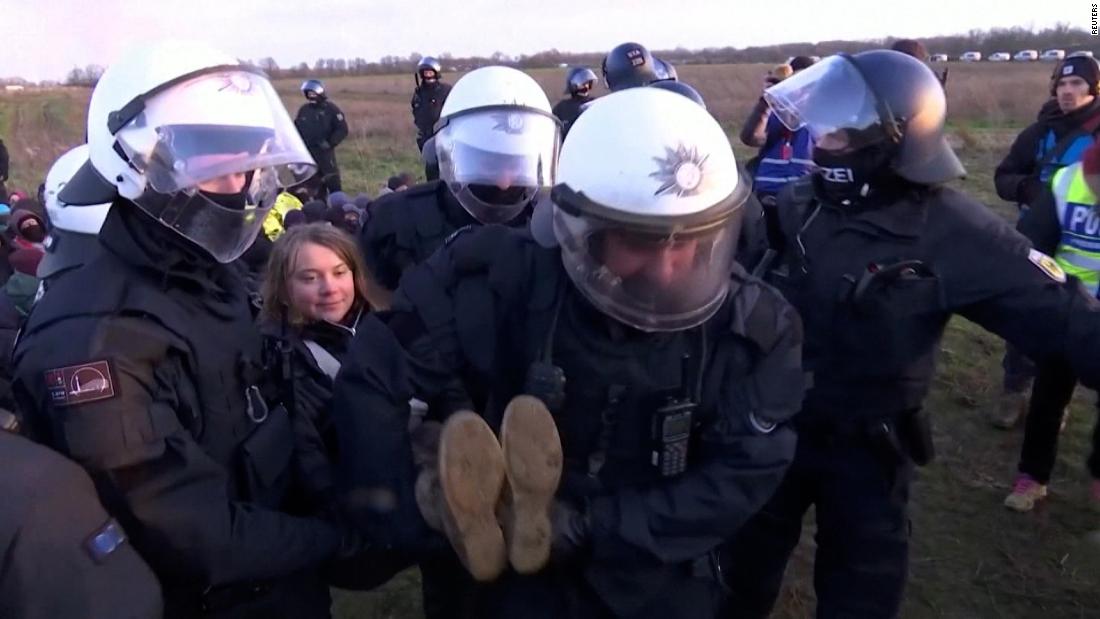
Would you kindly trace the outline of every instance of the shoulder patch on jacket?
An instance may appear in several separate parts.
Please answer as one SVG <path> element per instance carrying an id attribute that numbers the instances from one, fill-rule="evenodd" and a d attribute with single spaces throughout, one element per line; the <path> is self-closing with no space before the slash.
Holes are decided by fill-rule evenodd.
<path id="1" fill-rule="evenodd" d="M 45 384 L 49 394 L 49 400 L 54 406 L 63 407 L 108 399 L 117 396 L 109 362 L 104 359 L 45 371 Z"/>
<path id="2" fill-rule="evenodd" d="M 1028 260 L 1037 267 L 1045 274 L 1053 280 L 1059 283 L 1065 283 L 1067 279 L 1066 274 L 1053 258 L 1035 249 L 1030 249 L 1028 255 Z"/>

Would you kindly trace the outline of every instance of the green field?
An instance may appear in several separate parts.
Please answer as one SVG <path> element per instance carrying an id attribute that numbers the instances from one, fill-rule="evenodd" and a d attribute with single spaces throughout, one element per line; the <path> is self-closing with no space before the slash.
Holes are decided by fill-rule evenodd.
<path id="1" fill-rule="evenodd" d="M 1000 503 L 1009 490 L 1022 433 L 992 430 L 985 421 L 985 413 L 996 403 L 1001 377 L 1002 342 L 971 323 L 956 318 L 943 342 L 940 369 L 927 405 L 934 419 L 938 459 L 922 470 L 913 493 L 913 532 L 912 573 L 903 615 L 908 618 L 1041 617 L 1046 619 L 1100 617 L 1100 548 L 1085 541 L 1088 531 L 1100 528 L 1100 515 L 1089 510 L 1085 500 L 1088 478 L 1083 466 L 1095 417 L 1095 395 L 1078 390 L 1051 486 L 1051 499 L 1032 514 L 1009 513 Z M 958 185 L 1010 220 L 1016 211 L 993 194 L 992 171 L 1018 130 L 1031 121 L 1046 95 L 1050 65 L 952 65 L 948 89 L 951 138 L 971 174 Z M 412 76 L 329 79 L 327 87 L 352 124 L 352 138 L 338 150 L 347 190 L 375 194 L 384 178 L 402 169 L 419 173 L 408 105 Z M 0 95 L 0 135 L 12 151 L 13 187 L 35 188 L 52 159 L 81 139 L 86 90 L 57 90 Z M 764 65 L 683 67 L 681 77 L 697 86 L 718 119 L 732 136 L 758 96 Z M 378 592 L 336 595 L 338 617 L 399 618 L 420 616 L 417 574 L 407 571 Z M 813 538 L 812 515 L 790 572 L 778 617 L 801 618 L 813 616 L 812 572 Z M 562 73 L 550 70 L 534 72 L 554 102 L 560 96 Z M 300 103 L 296 81 L 278 83 L 292 113 Z M 747 160 L 751 151 L 738 147 L 738 158 Z"/>

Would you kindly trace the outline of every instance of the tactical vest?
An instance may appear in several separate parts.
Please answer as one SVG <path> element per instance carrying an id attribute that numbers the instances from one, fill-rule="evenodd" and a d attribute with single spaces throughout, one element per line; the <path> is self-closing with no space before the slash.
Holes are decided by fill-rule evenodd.
<path id="1" fill-rule="evenodd" d="M 814 165 L 812 158 L 813 141 L 808 130 L 804 129 L 792 132 L 783 127 L 776 117 L 772 116 L 768 121 L 768 138 L 760 154 L 754 177 L 754 191 L 766 194 L 775 194 L 787 183 L 811 172 Z"/>
<path id="2" fill-rule="evenodd" d="M 1082 164 L 1078 162 L 1060 170 L 1054 175 L 1053 188 L 1057 213 L 1062 233 L 1060 242 L 1054 256 L 1055 260 L 1067 274 L 1075 276 L 1095 297 L 1100 289 L 1100 211 L 1097 207 L 1097 198 L 1084 179 Z"/>
<path id="3" fill-rule="evenodd" d="M 50 290 L 50 303 L 37 305 L 25 326 L 15 353 L 18 360 L 23 345 L 34 346 L 35 335 L 65 319 L 128 316 L 151 321 L 171 335 L 169 355 L 178 353 L 197 400 L 198 408 L 185 418 L 181 410 L 174 411 L 181 425 L 189 431 L 204 452 L 228 471 L 231 498 L 255 502 L 268 507 L 278 507 L 287 491 L 293 438 L 289 417 L 283 407 L 268 409 L 264 396 L 267 386 L 262 361 L 262 339 L 254 324 L 246 300 L 241 302 L 238 316 L 214 316 L 193 301 L 194 297 L 173 287 L 165 290 L 109 252 L 102 252 L 77 273 L 56 280 Z M 120 350 L 113 356 L 124 357 L 128 351 Z"/>
<path id="4" fill-rule="evenodd" d="M 1056 138 L 1053 129 L 1048 131 L 1039 145 L 1036 155 L 1036 160 L 1041 166 L 1039 173 L 1040 182 L 1049 183 L 1058 171 L 1081 160 L 1084 152 L 1094 141 L 1092 133 L 1083 128 L 1074 130 L 1078 134 L 1074 137 L 1064 137 L 1065 144 L 1060 147 L 1060 141 Z"/>

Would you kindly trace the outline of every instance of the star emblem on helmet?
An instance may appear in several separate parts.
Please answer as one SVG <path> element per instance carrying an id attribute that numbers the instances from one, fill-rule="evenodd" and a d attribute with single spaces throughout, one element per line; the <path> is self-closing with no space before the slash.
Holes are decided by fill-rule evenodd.
<path id="1" fill-rule="evenodd" d="M 522 133 L 525 126 L 525 122 L 524 118 L 521 114 L 513 113 L 494 114 L 492 117 L 496 124 L 492 127 L 494 131 L 503 131 L 508 134 L 515 135 Z"/>
<path id="2" fill-rule="evenodd" d="M 678 197 L 697 195 L 705 179 L 705 164 L 710 155 L 701 155 L 696 148 L 680 145 L 674 149 L 665 147 L 665 157 L 653 157 L 654 161 L 658 163 L 658 169 L 648 176 L 658 180 L 661 184 L 653 195 L 674 194 Z"/>

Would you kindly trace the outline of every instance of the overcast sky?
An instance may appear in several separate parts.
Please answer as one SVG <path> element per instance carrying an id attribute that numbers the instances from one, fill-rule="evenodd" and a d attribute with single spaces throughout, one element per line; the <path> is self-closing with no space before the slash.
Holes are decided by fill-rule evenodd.
<path id="1" fill-rule="evenodd" d="M 253 59 L 271 56 L 283 67 L 323 57 L 377 59 L 387 55 L 425 54 L 486 55 L 499 51 L 512 55 L 554 48 L 564 51 L 602 51 L 629 39 L 656 49 L 763 45 L 787 42 L 958 34 L 976 28 L 1023 26 L 1045 27 L 1061 22 L 1089 30 L 1091 3 L 1078 0 L 832 0 L 489 0 L 93 0 L 0 0 L 4 44 L 0 59 L 0 76 L 21 76 L 30 80 L 62 79 L 74 65 L 109 64 L 120 49 L 137 40 L 171 37 L 206 39 L 238 57 Z"/>

